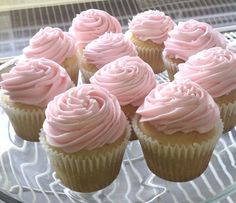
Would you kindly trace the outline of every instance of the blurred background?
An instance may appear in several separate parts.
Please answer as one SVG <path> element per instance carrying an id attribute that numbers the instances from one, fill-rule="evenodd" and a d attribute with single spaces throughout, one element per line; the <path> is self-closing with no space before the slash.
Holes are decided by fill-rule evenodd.
<path id="1" fill-rule="evenodd" d="M 0 7 L 0 61 L 4 61 L 11 57 L 16 56 L 21 54 L 21 50 L 28 44 L 30 38 L 42 27 L 50 26 L 55 27 L 59 27 L 66 31 L 67 31 L 71 24 L 72 19 L 79 13 L 84 10 L 91 8 L 95 8 L 105 10 L 117 18 L 123 26 L 123 30 L 126 31 L 128 21 L 134 15 L 141 11 L 152 9 L 158 9 L 163 11 L 170 16 L 176 21 L 183 21 L 190 18 L 206 22 L 223 32 L 235 30 L 236 20 L 236 0 L 102 0 L 98 1 L 92 0 L 22 0 L 1 0 Z"/>

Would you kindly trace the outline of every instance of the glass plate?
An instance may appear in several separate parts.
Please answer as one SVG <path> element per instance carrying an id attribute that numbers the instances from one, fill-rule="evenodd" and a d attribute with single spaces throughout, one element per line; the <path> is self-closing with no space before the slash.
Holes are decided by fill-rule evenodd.
<path id="1" fill-rule="evenodd" d="M 14 131 L 5 113 L 0 108 L 0 127 L 1 131 L 0 154 L 0 198 L 5 199 L 6 202 L 16 202 L 16 200 L 23 202 L 30 203 L 34 202 L 39 203 L 44 202 L 59 203 L 81 202 L 124 203 L 159 202 L 162 203 L 183 203 L 214 202 L 231 203 L 236 202 L 236 163 L 235 159 L 236 155 L 236 129 L 232 129 L 229 133 L 222 135 L 215 149 L 207 170 L 199 177 L 192 181 L 181 183 L 175 183 L 163 180 L 152 174 L 147 167 L 138 141 L 130 142 L 126 150 L 124 158 L 120 172 L 116 180 L 109 186 L 103 190 L 93 193 L 83 195 L 83 199 L 78 200 L 78 194 L 72 192 L 63 186 L 52 169 L 46 154 L 39 143 L 33 143 L 25 141 L 15 135 Z M 15 59 L 0 67 L 0 73 L 8 71 L 17 59 Z M 167 80 L 166 73 L 157 75 L 157 79 L 162 82 Z M 236 33 L 225 33 L 227 39 L 232 40 L 236 38 Z"/>
<path id="2" fill-rule="evenodd" d="M 89 195 L 89 202 L 122 202 L 126 203 L 145 202 L 176 202 L 183 203 L 191 202 L 195 203 L 200 202 L 216 202 L 222 200 L 225 202 L 235 202 L 235 199 L 228 194 L 234 193 L 236 188 L 235 182 L 236 180 L 236 162 L 235 164 L 236 148 L 235 140 L 236 132 L 234 129 L 221 137 L 215 149 L 210 163 L 203 175 L 193 181 L 182 183 L 175 183 L 163 180 L 152 174 L 147 167 L 142 154 L 138 141 L 131 142 L 127 148 L 121 170 L 116 180 L 107 188 L 103 190 Z M 23 202 L 77 202 L 69 191 L 61 185 L 55 174 L 51 168 L 45 152 L 42 149 L 39 143 L 31 143 L 23 140 L 16 136 L 5 114 L 1 113 L 0 118 L 1 120 L 0 129 L 3 129 L 0 147 L 0 188 L 15 196 L 19 200 Z"/>

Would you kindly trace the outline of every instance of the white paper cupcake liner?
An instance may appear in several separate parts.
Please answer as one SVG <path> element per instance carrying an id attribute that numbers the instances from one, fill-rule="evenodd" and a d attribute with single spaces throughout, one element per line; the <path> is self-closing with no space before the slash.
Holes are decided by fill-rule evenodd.
<path id="1" fill-rule="evenodd" d="M 125 114 L 128 120 L 131 124 L 131 133 L 130 140 L 128 141 L 132 141 L 137 140 L 137 137 L 133 129 L 132 124 L 132 120 L 135 114 L 136 110 L 137 109 L 132 109 L 132 106 L 131 109 L 123 108 L 125 106 L 120 107 L 122 108 L 122 110 Z"/>
<path id="2" fill-rule="evenodd" d="M 0 104 L 8 116 L 11 123 L 17 135 L 23 139 L 29 141 L 35 141 L 33 142 L 39 141 L 39 133 L 45 118 L 45 110 L 44 108 L 36 107 L 34 109 L 31 105 L 27 110 L 27 106 L 25 104 L 24 108 L 21 108 L 17 106 L 14 106 L 14 104 L 9 104 L 3 100 L 2 101 L 2 97 L 1 100 Z M 3 94 L 5 93 L 0 93 Z"/>
<path id="3" fill-rule="evenodd" d="M 79 66 L 78 64 L 74 64 L 68 65 L 62 64 L 62 67 L 64 67 L 71 79 L 75 84 L 76 85 L 77 85 L 79 76 Z"/>
<path id="4" fill-rule="evenodd" d="M 149 47 L 145 46 L 145 42 L 143 42 L 138 39 L 136 39 L 130 30 L 129 30 L 125 32 L 125 36 L 132 41 L 132 42 L 135 46 L 138 53 L 138 55 L 140 58 L 151 66 L 155 74 L 157 74 L 162 72 L 165 70 L 162 58 L 162 47 L 158 47 L 158 45 L 155 46 L 157 47 Z M 140 43 L 137 42 L 141 41 L 140 42 Z M 143 46 L 141 45 L 142 43 L 143 45 Z"/>
<path id="5" fill-rule="evenodd" d="M 127 117 L 129 121 L 131 124 L 131 133 L 129 141 L 133 141 L 137 140 L 137 136 L 133 128 L 132 122 L 133 116 L 129 117 Z"/>
<path id="6" fill-rule="evenodd" d="M 171 144 L 166 145 L 159 143 L 158 140 L 146 135 L 139 129 L 138 124 L 138 115 L 133 120 L 133 127 L 139 140 L 141 144 L 145 159 L 149 168 L 153 173 L 162 178 L 168 180 L 178 182 L 188 181 L 193 179 L 199 176 L 204 172 L 207 167 L 211 157 L 212 153 L 217 142 L 222 133 L 223 129 L 223 124 L 221 120 L 217 123 L 216 127 L 217 127 L 216 135 L 210 139 L 206 141 L 201 142 L 201 144 L 197 143 L 193 143 L 192 145 L 169 145 Z"/>
<path id="7" fill-rule="evenodd" d="M 157 74 L 163 72 L 165 70 L 162 58 L 162 50 L 159 48 L 155 48 L 143 47 L 139 46 L 134 43 L 136 47 L 136 49 L 140 58 L 151 66 L 155 74 Z"/>
<path id="8" fill-rule="evenodd" d="M 83 84 L 88 84 L 91 82 L 89 80 L 95 73 L 89 71 L 84 69 L 82 66 L 80 70 L 81 74 L 81 79 Z"/>
<path id="9" fill-rule="evenodd" d="M 224 133 L 225 133 L 231 130 L 236 124 L 236 101 L 232 103 L 230 103 L 219 105 L 221 118 L 224 124 Z"/>
<path id="10" fill-rule="evenodd" d="M 167 71 L 170 81 L 174 80 L 174 75 L 179 71 L 178 66 L 178 64 L 171 61 L 162 54 L 162 56 L 164 67 Z"/>
<path id="11" fill-rule="evenodd" d="M 125 149 L 129 139 L 131 129 L 129 124 L 126 130 L 126 135 L 124 139 L 120 144 L 114 143 L 114 147 L 110 147 L 108 150 L 105 146 L 97 150 L 79 152 L 71 154 L 62 153 L 48 145 L 46 141 L 44 132 L 41 130 L 40 137 L 40 141 L 44 149 L 47 153 L 53 167 L 56 172 L 57 176 L 62 182 L 65 186 L 75 191 L 82 192 L 93 192 L 104 188 L 113 182 L 119 173 Z"/>

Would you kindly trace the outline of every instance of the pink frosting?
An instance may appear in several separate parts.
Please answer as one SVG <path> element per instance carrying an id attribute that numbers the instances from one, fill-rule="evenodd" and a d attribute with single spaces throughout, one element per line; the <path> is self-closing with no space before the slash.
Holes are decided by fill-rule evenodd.
<path id="1" fill-rule="evenodd" d="M 226 46 L 226 41 L 223 35 L 221 34 L 217 31 L 212 28 L 209 24 L 201 22 L 199 22 L 195 20 L 189 20 L 185 22 L 180 22 L 173 30 L 169 32 L 169 36 L 165 42 L 164 41 L 165 46 L 163 54 L 166 55 L 171 58 L 177 58 L 181 59 L 185 61 L 191 56 L 199 52 L 199 51 L 213 47 L 219 46 L 225 48 Z"/>
<path id="2" fill-rule="evenodd" d="M 97 38 L 106 32 L 108 32 L 121 33 L 122 31 L 121 25 L 117 19 L 106 12 L 101 10 L 94 9 L 90 9 L 85 11 L 84 11 L 79 14 L 74 18 L 72 22 L 72 26 L 69 28 L 69 32 L 74 36 L 78 43 L 80 48 L 84 48 L 88 43 Z"/>
<path id="3" fill-rule="evenodd" d="M 179 72 L 175 76 L 176 79 L 179 80 L 189 79 L 197 83 L 210 93 L 212 97 L 219 97 L 227 94 L 236 88 L 236 56 L 231 52 L 224 49 L 220 47 L 216 47 L 204 50 L 192 56 L 184 63 L 179 65 Z"/>
<path id="4" fill-rule="evenodd" d="M 156 86 L 145 99 L 144 104 L 137 109 L 137 113 L 141 115 L 141 122 L 150 122 L 157 130 L 166 134 L 172 134 L 178 132 L 182 132 L 187 133 L 191 132 L 196 131 L 200 133 L 204 133 L 209 131 L 214 128 L 220 117 L 219 109 L 210 95 L 203 89 L 195 83 L 188 81 L 176 81 L 168 83 L 163 83 Z"/>
<path id="5" fill-rule="evenodd" d="M 110 93 L 116 96 L 121 106 L 122 105 L 126 105 L 130 104 L 134 106 L 139 106 L 143 103 L 144 99 L 151 90 L 155 87 L 156 83 L 155 75 L 152 69 L 148 64 L 143 61 L 138 57 L 125 56 L 118 59 L 106 65 L 97 71 L 94 76 L 90 79 L 91 83 L 96 84 L 107 89 Z"/>
<path id="6" fill-rule="evenodd" d="M 57 95 L 65 91 L 71 87 L 73 83 L 65 70 L 61 66 L 56 63 L 52 61 L 47 59 L 42 58 L 40 59 L 32 59 L 26 62 L 22 62 L 18 64 L 11 69 L 9 73 L 5 73 L 1 75 L 2 80 L 0 83 L 1 88 L 5 90 L 7 95 L 8 95 L 12 101 L 42 107 L 46 107 L 49 101 L 53 99 Z"/>
<path id="7" fill-rule="evenodd" d="M 95 65 L 95 67 L 99 69 L 105 65 L 123 56 L 129 55 L 130 56 L 137 56 L 137 52 L 135 47 L 134 45 L 124 34 L 120 33 L 105 33 L 97 39 L 91 42 L 85 47 L 84 52 L 84 56 L 87 62 L 87 63 Z"/>
<path id="8" fill-rule="evenodd" d="M 129 22 L 129 30 L 139 39 L 143 41 L 150 40 L 154 42 L 154 43 L 161 44 L 166 40 L 168 36 L 168 32 L 173 29 L 174 25 L 174 23 L 170 17 L 165 15 L 166 14 L 157 10 L 149 10 L 144 12 L 140 13 L 133 17 L 132 21 Z"/>
<path id="9" fill-rule="evenodd" d="M 46 117 L 43 127 L 48 143 L 52 146 L 59 148 L 68 153 L 71 153 L 79 151 L 83 149 L 90 150 L 101 147 L 106 144 L 114 143 L 119 138 L 123 135 L 128 123 L 124 114 L 121 110 L 120 106 L 116 97 L 110 94 L 103 88 L 96 85 L 86 84 L 87 85 L 82 85 L 70 89 L 62 94 L 57 96 L 49 103 L 45 113 Z"/>
<path id="10" fill-rule="evenodd" d="M 41 28 L 33 37 L 30 41 L 29 46 L 23 49 L 23 51 L 24 55 L 28 58 L 39 58 L 43 57 L 54 61 L 60 64 L 67 58 L 71 57 L 76 54 L 75 40 L 74 39 L 69 33 L 65 32 L 63 32 L 60 28 L 56 28 L 46 27 L 43 29 Z"/>

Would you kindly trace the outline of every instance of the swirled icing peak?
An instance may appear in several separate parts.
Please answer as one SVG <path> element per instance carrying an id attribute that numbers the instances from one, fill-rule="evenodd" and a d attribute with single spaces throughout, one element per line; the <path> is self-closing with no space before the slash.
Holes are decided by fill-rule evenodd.
<path id="1" fill-rule="evenodd" d="M 129 23 L 129 30 L 139 39 L 143 41 L 150 40 L 154 42 L 154 43 L 161 44 L 166 40 L 168 36 L 168 32 L 173 29 L 174 25 L 174 23 L 170 17 L 165 15 L 166 14 L 157 10 L 149 10 L 144 12 L 140 13 L 133 17 L 133 18 Z"/>
<path id="2" fill-rule="evenodd" d="M 98 69 L 120 57 L 127 55 L 132 56 L 137 56 L 137 52 L 135 47 L 134 45 L 124 34 L 120 33 L 105 33 L 97 39 L 91 42 L 85 47 L 84 52 L 84 56 L 87 63 L 95 65 Z"/>
<path id="3" fill-rule="evenodd" d="M 223 35 L 221 34 L 217 31 L 212 28 L 209 24 L 201 22 L 199 22 L 195 20 L 189 20 L 185 22 L 181 22 L 176 26 L 175 26 L 173 30 L 169 32 L 169 36 L 165 42 L 164 55 L 166 55 L 171 58 L 177 58 L 181 59 L 185 61 L 191 56 L 197 53 L 202 50 L 210 48 L 219 46 L 225 48 L 226 46 L 226 41 Z"/>
<path id="4" fill-rule="evenodd" d="M 29 46 L 23 49 L 23 51 L 24 55 L 28 58 L 39 58 L 43 57 L 54 61 L 60 64 L 67 58 L 71 57 L 76 54 L 75 40 L 69 33 L 65 32 L 63 32 L 60 28 L 56 28 L 46 27 L 44 29 L 42 28 L 30 39 Z"/>
<path id="5" fill-rule="evenodd" d="M 61 66 L 54 62 L 44 58 L 39 59 L 32 59 L 26 62 L 22 62 L 18 64 L 11 69 L 9 73 L 5 73 L 1 75 L 2 80 L 0 83 L 2 89 L 6 90 L 5 94 L 9 95 L 10 99 L 15 102 L 43 107 L 46 107 L 49 101 L 51 100 L 57 95 L 65 91 L 70 88 L 73 84 L 70 78 L 65 70 Z"/>
<path id="6" fill-rule="evenodd" d="M 182 132 L 187 133 L 191 132 L 196 131 L 200 133 L 204 133 L 209 131 L 213 129 L 220 118 L 219 109 L 218 107 L 210 95 L 202 88 L 195 83 L 191 81 L 175 81 L 168 83 L 163 83 L 156 86 L 145 99 L 144 103 L 136 112 L 142 116 L 140 122 L 148 122 L 154 126 L 157 130 L 165 133 L 166 134 L 172 134 L 178 132 Z"/>
<path id="7" fill-rule="evenodd" d="M 155 87 L 156 83 L 155 75 L 150 66 L 138 57 L 125 56 L 118 59 L 106 65 L 97 71 L 93 77 L 90 80 L 92 84 L 96 84 L 105 88 L 112 94 L 116 96 L 121 106 L 122 105 L 126 105 L 130 104 L 134 106 L 140 106 L 143 102 L 146 95 Z"/>
<path id="8" fill-rule="evenodd" d="M 78 43 L 80 48 L 84 48 L 88 43 L 97 38 L 106 32 L 108 32 L 121 33 L 122 31 L 121 25 L 117 19 L 106 12 L 101 10 L 93 9 L 89 9 L 87 10 L 82 12 L 75 17 L 72 22 L 72 26 L 69 29 L 69 33 L 70 33 L 74 36 Z"/>
<path id="9" fill-rule="evenodd" d="M 48 143 L 52 146 L 59 148 L 68 153 L 71 153 L 79 151 L 83 149 L 90 150 L 101 147 L 106 144 L 109 144 L 114 142 L 123 135 L 128 124 L 125 116 L 121 109 L 116 97 L 108 93 L 108 91 L 103 88 L 96 85 L 87 84 L 72 88 L 62 94 L 55 97 L 48 105 L 45 113 L 46 117 L 43 127 Z"/>
<path id="10" fill-rule="evenodd" d="M 219 97 L 227 94 L 232 91 L 236 89 L 236 58 L 235 54 L 220 47 L 215 47 L 207 50 L 204 50 L 190 57 L 186 62 L 179 65 L 179 72 L 175 75 L 175 79 L 179 80 L 183 80 L 188 79 L 194 81 L 210 93 L 212 97 Z"/>

